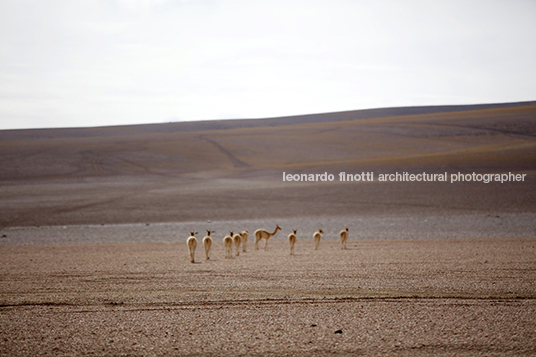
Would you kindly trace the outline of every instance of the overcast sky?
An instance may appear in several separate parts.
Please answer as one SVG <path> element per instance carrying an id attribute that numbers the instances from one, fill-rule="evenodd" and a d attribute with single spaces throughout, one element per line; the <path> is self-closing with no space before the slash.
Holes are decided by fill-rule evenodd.
<path id="1" fill-rule="evenodd" d="M 536 100 L 536 0 L 391 1 L 327 0 L 321 1 L 257 0 L 66 0 L 62 1 L 0 0 L 0 129 L 92 126 L 214 119 L 257 118 L 384 107 L 449 104 L 468 104 Z"/>

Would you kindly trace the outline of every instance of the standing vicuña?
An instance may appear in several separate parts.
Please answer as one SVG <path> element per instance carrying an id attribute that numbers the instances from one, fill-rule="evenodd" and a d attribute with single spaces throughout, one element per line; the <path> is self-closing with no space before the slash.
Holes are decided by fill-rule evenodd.
<path id="1" fill-rule="evenodd" d="M 319 229 L 318 231 L 313 234 L 314 242 L 314 250 L 318 250 L 319 248 L 319 244 L 321 239 L 321 235 L 324 233 L 322 229 Z"/>
<path id="2" fill-rule="evenodd" d="M 242 240 L 242 251 L 245 252 L 246 252 L 246 246 L 248 241 L 249 235 L 248 230 L 245 230 L 241 232 Z"/>
<path id="3" fill-rule="evenodd" d="M 258 244 L 261 239 L 265 239 L 266 240 L 264 249 L 267 250 L 267 248 L 268 240 L 277 233 L 278 230 L 281 230 L 281 227 L 278 225 L 276 225 L 276 228 L 273 233 L 271 233 L 264 229 L 257 229 L 255 232 L 255 250 L 258 250 Z"/>
<path id="4" fill-rule="evenodd" d="M 290 246 L 290 255 L 294 255 L 294 247 L 296 243 L 297 239 L 296 233 L 297 235 L 297 230 L 293 230 L 293 233 L 290 233 L 288 237 L 289 242 Z"/>
<path id="5" fill-rule="evenodd" d="M 236 256 L 239 256 L 240 252 L 240 248 L 242 240 L 242 237 L 240 233 L 238 233 L 233 236 L 233 240 L 236 251 Z"/>
<path id="6" fill-rule="evenodd" d="M 210 237 L 211 233 L 211 231 L 207 230 L 207 235 L 203 238 L 203 242 L 205 250 L 206 258 L 207 260 L 210 259 L 210 253 L 212 242 L 212 238 Z"/>
<path id="7" fill-rule="evenodd" d="M 230 235 L 224 237 L 223 240 L 225 251 L 225 258 L 232 258 L 232 252 L 233 242 L 232 235 L 233 237 L 233 232 L 230 232 Z"/>
<path id="8" fill-rule="evenodd" d="M 197 246 L 197 240 L 193 231 L 190 232 L 190 236 L 187 240 L 187 244 L 189 252 L 190 258 L 190 262 L 193 263 L 195 262 L 195 250 Z"/>
<path id="9" fill-rule="evenodd" d="M 348 233 L 349 229 L 347 228 L 345 229 L 340 231 L 341 245 L 342 245 L 341 249 L 346 249 L 346 244 L 348 237 Z"/>

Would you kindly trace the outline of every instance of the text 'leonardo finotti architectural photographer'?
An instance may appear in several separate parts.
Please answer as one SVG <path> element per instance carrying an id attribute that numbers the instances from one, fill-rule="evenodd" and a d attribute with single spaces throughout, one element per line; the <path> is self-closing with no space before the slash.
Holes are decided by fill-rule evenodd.
<path id="1" fill-rule="evenodd" d="M 474 172 L 471 174 L 458 173 L 450 175 L 450 183 L 459 182 L 481 182 L 485 183 L 496 182 L 502 183 L 507 182 L 525 181 L 526 174 L 507 173 L 485 174 L 478 174 Z M 407 172 L 389 174 L 377 174 L 377 181 L 382 182 L 449 182 L 449 175 L 447 172 L 439 174 L 430 174 L 425 172 L 417 174 L 411 174 Z M 283 181 L 291 181 L 306 182 L 310 181 L 331 182 L 335 180 L 336 176 L 325 172 L 321 174 L 306 173 L 294 174 L 283 172 Z M 338 173 L 338 182 L 353 182 L 374 181 L 375 172 L 363 172 L 354 174 L 343 172 Z"/>

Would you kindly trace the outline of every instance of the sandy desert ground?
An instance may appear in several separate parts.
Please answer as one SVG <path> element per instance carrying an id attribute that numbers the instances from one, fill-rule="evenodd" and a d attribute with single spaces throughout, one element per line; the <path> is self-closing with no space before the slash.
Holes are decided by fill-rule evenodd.
<path id="1" fill-rule="evenodd" d="M 313 240 L 298 236 L 295 256 L 290 256 L 287 241 L 270 241 L 269 250 L 254 251 L 251 242 L 248 251 L 233 259 L 225 259 L 221 241 L 215 242 L 211 260 L 206 261 L 198 248 L 196 264 L 189 264 L 184 242 L 168 243 L 83 244 L 2 246 L 2 317 L 0 346 L 3 355 L 260 355 L 501 355 L 534 355 L 536 351 L 536 287 L 535 272 L 536 238 L 448 239 L 351 239 L 346 250 L 341 250 L 338 240 L 323 240 L 318 251 L 313 250 Z"/>
<path id="2" fill-rule="evenodd" d="M 153 355 L 292 356 L 337 355 L 520 355 L 536 355 L 536 102 L 510 104 L 451 107 L 398 108 L 269 119 L 100 128 L 0 131 L 0 274 L 0 355 Z M 524 181 L 499 183 L 465 182 L 283 182 L 282 173 L 298 174 L 380 173 L 509 173 L 526 175 Z M 268 250 L 254 251 L 251 237 L 247 251 L 232 259 L 225 259 L 221 239 L 229 230 L 273 229 L 277 223 L 284 229 L 271 239 Z M 197 231 L 200 241 L 206 228 L 215 231 L 212 259 L 206 261 L 199 243 L 194 264 L 189 263 L 185 241 L 190 230 Z M 341 250 L 337 232 L 347 226 L 350 230 L 349 250 Z M 320 227 L 325 231 L 320 250 L 313 251 L 312 233 Z M 296 255 L 290 255 L 286 236 L 298 228 Z"/>

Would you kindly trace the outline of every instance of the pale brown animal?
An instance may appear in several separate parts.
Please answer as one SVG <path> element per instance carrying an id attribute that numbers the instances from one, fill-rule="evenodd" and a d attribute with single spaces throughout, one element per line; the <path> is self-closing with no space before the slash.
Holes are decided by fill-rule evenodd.
<path id="1" fill-rule="evenodd" d="M 187 240 L 187 244 L 189 252 L 190 258 L 190 262 L 193 263 L 195 262 L 195 250 L 197 246 L 197 237 L 196 239 L 195 234 L 192 230 L 190 233 L 190 237 Z"/>
<path id="2" fill-rule="evenodd" d="M 242 240 L 242 251 L 245 252 L 246 252 L 246 248 L 249 236 L 248 230 L 245 230 L 241 232 Z"/>
<path id="3" fill-rule="evenodd" d="M 290 246 L 290 255 L 294 255 L 294 249 L 297 239 L 297 235 L 296 237 L 297 231 L 298 230 L 293 230 L 293 233 L 290 233 L 288 237 L 289 242 Z"/>
<path id="4" fill-rule="evenodd" d="M 313 234 L 314 242 L 314 250 L 318 250 L 319 248 L 319 244 L 321 239 L 321 235 L 324 233 L 322 229 L 319 229 L 318 231 Z"/>
<path id="5" fill-rule="evenodd" d="M 233 240 L 235 248 L 235 255 L 238 256 L 239 256 L 240 252 L 240 249 L 242 241 L 242 237 L 240 233 L 238 233 L 233 236 Z"/>
<path id="6" fill-rule="evenodd" d="M 342 245 L 341 249 L 347 249 L 346 246 L 346 241 L 347 243 L 349 229 L 347 228 L 345 229 L 340 231 L 339 236 L 340 234 L 341 241 L 341 245 Z"/>
<path id="7" fill-rule="evenodd" d="M 223 240 L 225 251 L 225 258 L 232 258 L 233 236 L 233 232 L 229 232 L 231 233 L 229 235 L 224 237 Z"/>
<path id="8" fill-rule="evenodd" d="M 203 238 L 203 242 L 202 240 L 205 249 L 206 259 L 209 260 L 210 258 L 210 254 L 212 242 L 212 238 L 210 237 L 211 233 L 211 231 L 207 230 L 207 235 Z"/>
<path id="9" fill-rule="evenodd" d="M 281 227 L 278 225 L 276 225 L 276 229 L 271 233 L 268 231 L 264 229 L 257 229 L 255 232 L 255 250 L 258 250 L 258 244 L 261 239 L 265 239 L 266 240 L 264 249 L 267 250 L 268 240 L 278 232 L 278 230 L 281 230 Z"/>

